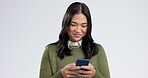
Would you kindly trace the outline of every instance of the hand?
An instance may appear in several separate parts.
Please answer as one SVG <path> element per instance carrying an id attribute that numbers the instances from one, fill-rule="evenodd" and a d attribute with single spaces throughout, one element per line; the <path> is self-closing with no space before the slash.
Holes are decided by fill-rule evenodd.
<path id="1" fill-rule="evenodd" d="M 93 65 L 90 64 L 88 66 L 81 66 L 81 68 L 82 70 L 79 70 L 77 71 L 79 74 L 77 75 L 78 77 L 82 77 L 82 78 L 92 78 L 95 74 L 96 73 L 96 70 L 94 68 Z M 84 69 L 84 70 L 83 69 Z"/>
<path id="2" fill-rule="evenodd" d="M 76 75 L 80 74 L 76 71 L 79 70 L 80 70 L 81 67 L 77 66 L 75 66 L 75 63 L 73 63 L 66 65 L 62 70 L 61 68 L 61 73 L 64 78 L 79 77 Z"/>

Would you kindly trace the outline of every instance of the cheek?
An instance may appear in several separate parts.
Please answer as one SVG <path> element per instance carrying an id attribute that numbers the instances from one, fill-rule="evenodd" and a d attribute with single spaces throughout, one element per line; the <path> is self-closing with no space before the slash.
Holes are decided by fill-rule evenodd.
<path id="1" fill-rule="evenodd" d="M 70 37 L 73 31 L 72 27 L 71 29 L 70 27 L 68 30 L 68 34 Z"/>
<path id="2" fill-rule="evenodd" d="M 87 32 L 87 28 L 83 30 L 83 33 L 86 34 Z"/>
<path id="3" fill-rule="evenodd" d="M 69 32 L 72 32 L 72 29 L 70 27 Z"/>
<path id="4" fill-rule="evenodd" d="M 70 27 L 69 30 L 69 32 L 73 32 L 74 30 L 74 28 Z"/>

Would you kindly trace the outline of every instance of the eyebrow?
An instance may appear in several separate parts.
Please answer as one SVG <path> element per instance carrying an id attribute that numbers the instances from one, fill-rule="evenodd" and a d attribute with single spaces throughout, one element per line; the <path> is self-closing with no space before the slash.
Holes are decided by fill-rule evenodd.
<path id="1" fill-rule="evenodd" d="M 71 23 L 76 23 L 77 25 L 77 22 L 71 21 Z M 80 23 L 83 24 L 88 24 L 86 23 Z"/>

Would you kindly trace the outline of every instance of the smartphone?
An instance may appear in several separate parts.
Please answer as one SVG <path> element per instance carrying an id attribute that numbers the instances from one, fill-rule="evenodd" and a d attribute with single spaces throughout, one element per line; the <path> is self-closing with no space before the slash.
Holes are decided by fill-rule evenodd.
<path id="1" fill-rule="evenodd" d="M 76 66 L 88 66 L 90 60 L 88 59 L 77 59 L 76 62 Z"/>

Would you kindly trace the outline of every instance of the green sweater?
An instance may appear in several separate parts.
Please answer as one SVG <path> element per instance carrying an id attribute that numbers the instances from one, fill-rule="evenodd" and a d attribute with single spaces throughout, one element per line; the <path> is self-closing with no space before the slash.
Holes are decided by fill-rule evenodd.
<path id="1" fill-rule="evenodd" d="M 70 52 L 74 55 L 69 56 L 65 56 L 63 60 L 62 58 L 62 60 L 57 57 L 57 51 L 56 53 L 57 47 L 57 45 L 55 44 L 50 45 L 46 46 L 45 51 L 44 51 L 41 63 L 40 72 L 40 78 L 62 78 L 60 71 L 60 69 L 61 69 L 65 66 L 70 63 L 75 63 L 76 61 L 76 59 L 81 59 L 85 58 L 85 56 L 82 50 L 82 48 L 72 48 L 72 52 Z M 90 62 L 94 67 L 96 69 L 96 73 L 94 77 L 92 78 L 110 78 L 109 70 L 106 56 L 105 52 L 103 48 L 100 44 L 98 44 L 99 52 L 98 51 L 97 55 L 93 56 L 90 60 Z"/>

